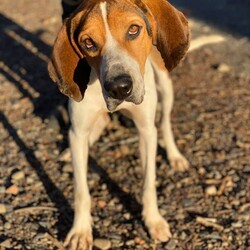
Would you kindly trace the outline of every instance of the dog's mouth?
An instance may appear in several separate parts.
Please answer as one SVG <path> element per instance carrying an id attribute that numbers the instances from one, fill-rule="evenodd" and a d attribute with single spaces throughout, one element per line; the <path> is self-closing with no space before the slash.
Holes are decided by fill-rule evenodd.
<path id="1" fill-rule="evenodd" d="M 109 96 L 105 95 L 104 94 L 104 98 L 106 103 L 107 108 L 110 112 L 114 112 L 117 108 L 118 106 L 124 102 L 130 102 L 136 105 L 138 105 L 142 103 L 144 98 L 144 94 L 140 95 L 133 95 L 133 92 L 131 95 L 126 98 L 122 100 L 115 99 Z"/>

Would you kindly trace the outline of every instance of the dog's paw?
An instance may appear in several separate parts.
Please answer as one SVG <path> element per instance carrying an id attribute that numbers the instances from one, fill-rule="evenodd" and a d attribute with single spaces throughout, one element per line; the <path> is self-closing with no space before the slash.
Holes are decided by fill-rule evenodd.
<path id="1" fill-rule="evenodd" d="M 146 225 L 149 231 L 151 237 L 154 241 L 159 242 L 167 242 L 172 236 L 168 223 L 165 220 L 165 219 L 160 216 L 157 219 L 157 220 L 145 222 Z"/>
<path id="2" fill-rule="evenodd" d="M 170 156 L 169 159 L 170 164 L 172 168 L 176 171 L 184 172 L 185 171 L 189 169 L 189 163 L 186 159 L 185 157 L 180 154 L 179 154 L 175 156 Z"/>
<path id="3" fill-rule="evenodd" d="M 67 249 L 72 250 L 92 250 L 93 242 L 92 234 L 92 230 L 91 229 L 79 230 L 72 228 L 68 234 L 65 240 L 64 245 Z"/>

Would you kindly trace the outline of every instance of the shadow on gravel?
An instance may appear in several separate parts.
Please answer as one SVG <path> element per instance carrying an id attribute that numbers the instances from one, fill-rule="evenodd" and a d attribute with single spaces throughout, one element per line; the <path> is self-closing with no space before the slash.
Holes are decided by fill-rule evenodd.
<path id="1" fill-rule="evenodd" d="M 44 189 L 45 189 L 47 194 L 58 210 L 59 214 L 58 222 L 56 226 L 58 230 L 60 238 L 64 238 L 65 237 L 64 233 L 68 231 L 72 221 L 73 213 L 72 209 L 68 201 L 57 187 L 53 182 L 45 171 L 42 164 L 36 157 L 33 151 L 25 145 L 25 143 L 21 140 L 16 131 L 13 127 L 9 122 L 5 115 L 0 111 L 0 120 L 3 125 L 9 134 L 18 146 L 20 150 L 24 153 L 27 160 L 32 167 L 35 171 L 43 185 Z"/>
<path id="2" fill-rule="evenodd" d="M 134 197 L 130 194 L 123 191 L 116 182 L 112 180 L 112 179 L 109 175 L 103 168 L 99 166 L 95 159 L 93 157 L 89 157 L 89 169 L 96 173 L 101 177 L 101 180 L 105 182 L 110 193 L 118 198 L 121 203 L 124 207 L 132 216 L 139 217 L 141 216 L 142 206 L 141 204 L 137 202 L 136 198 Z"/>
<path id="3" fill-rule="evenodd" d="M 59 93 L 55 84 L 53 84 L 48 75 L 47 70 L 47 61 L 51 50 L 50 46 L 39 39 L 39 35 L 44 31 L 39 30 L 36 35 L 27 31 L 19 25 L 0 13 L 0 56 L 1 60 L 0 65 L 0 73 L 4 75 L 8 80 L 15 85 L 18 90 L 23 94 L 22 98 L 29 98 L 34 105 L 34 113 L 43 118 L 49 117 L 52 111 L 55 110 L 58 105 L 65 102 L 66 98 Z"/>
<path id="4" fill-rule="evenodd" d="M 250 37 L 250 11 L 249 0 L 219 0 L 221 1 L 213 0 L 206 1 L 194 0 L 190 1 L 176 0 L 170 0 L 171 3 L 179 8 L 190 17 L 196 18 L 220 29 L 235 35 Z"/>
<path id="5" fill-rule="evenodd" d="M 103 182 L 107 185 L 107 188 L 110 194 L 118 199 L 125 209 L 126 211 L 130 213 L 132 218 L 131 217 L 132 224 L 136 221 L 142 221 L 141 214 L 142 210 L 142 206 L 136 199 L 132 194 L 124 192 L 120 187 L 110 176 L 97 162 L 93 157 L 89 156 L 89 171 L 98 174 Z M 98 231 L 94 229 L 93 232 L 94 238 L 99 238 L 100 236 L 99 232 Z M 143 227 L 145 232 L 147 232 L 147 230 L 143 222 L 142 224 L 142 228 Z"/>
<path id="6" fill-rule="evenodd" d="M 0 111 L 0 120 L 4 127 L 23 153 L 24 153 L 27 160 L 32 167 L 36 172 L 39 178 L 42 183 L 45 190 L 50 199 L 58 210 L 59 214 L 58 222 L 56 226 L 58 231 L 59 239 L 62 240 L 65 238 L 66 234 L 69 230 L 73 220 L 73 211 L 68 201 L 57 187 L 53 182 L 45 171 L 42 164 L 36 157 L 33 151 L 28 147 L 25 144 L 22 140 L 18 135 L 15 129 L 9 122 L 5 115 Z M 108 174 L 103 168 L 99 166 L 95 159 L 89 156 L 89 162 L 90 170 L 100 175 L 101 179 L 106 183 L 110 193 L 118 198 L 123 205 L 125 209 L 131 213 L 135 218 L 140 218 L 141 214 L 142 207 L 132 195 L 124 192 L 119 186 Z M 97 230 L 93 234 L 98 235 Z"/>

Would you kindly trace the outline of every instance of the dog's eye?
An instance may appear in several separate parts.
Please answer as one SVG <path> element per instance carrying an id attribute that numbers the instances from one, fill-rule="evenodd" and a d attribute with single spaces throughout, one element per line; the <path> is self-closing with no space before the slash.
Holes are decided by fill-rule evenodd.
<path id="1" fill-rule="evenodd" d="M 94 48 L 95 46 L 95 45 L 92 39 L 90 38 L 88 38 L 84 40 L 83 43 L 86 49 L 90 50 Z"/>
<path id="2" fill-rule="evenodd" d="M 141 26 L 134 24 L 132 24 L 129 28 L 128 32 L 128 36 L 130 39 L 134 39 L 135 38 L 139 35 L 141 30 Z"/>
<path id="3" fill-rule="evenodd" d="M 138 33 L 140 28 L 138 25 L 131 25 L 129 29 L 129 33 L 130 35 L 134 35 Z"/>

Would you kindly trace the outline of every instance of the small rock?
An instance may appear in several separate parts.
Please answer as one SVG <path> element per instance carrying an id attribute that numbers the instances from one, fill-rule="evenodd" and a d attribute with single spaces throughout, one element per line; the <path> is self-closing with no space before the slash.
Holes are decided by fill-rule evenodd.
<path id="1" fill-rule="evenodd" d="M 6 189 L 4 186 L 0 186 L 0 194 L 4 194 Z"/>
<path id="2" fill-rule="evenodd" d="M 134 240 L 128 240 L 126 243 L 127 246 L 130 246 L 134 245 L 135 241 L 134 243 Z"/>
<path id="3" fill-rule="evenodd" d="M 214 249 L 214 248 L 213 244 L 210 243 L 207 245 L 208 249 Z"/>
<path id="4" fill-rule="evenodd" d="M 206 195 L 211 196 L 215 196 L 217 194 L 217 190 L 215 186 L 208 186 L 205 191 Z"/>
<path id="5" fill-rule="evenodd" d="M 103 190 L 106 190 L 107 188 L 107 184 L 103 183 L 101 186 L 102 191 Z"/>
<path id="6" fill-rule="evenodd" d="M 71 153 L 69 148 L 66 149 L 60 154 L 59 159 L 60 161 L 69 162 L 71 161 Z"/>
<path id="7" fill-rule="evenodd" d="M 63 166 L 62 171 L 66 173 L 72 173 L 73 172 L 73 168 L 71 164 L 67 164 Z"/>
<path id="8" fill-rule="evenodd" d="M 22 171 L 17 171 L 19 172 L 15 172 L 11 177 L 13 181 L 18 181 L 24 178 L 25 176 L 24 172 Z"/>
<path id="9" fill-rule="evenodd" d="M 177 241 L 173 239 L 171 239 L 167 244 L 165 249 L 169 250 L 173 250 L 176 249 Z"/>
<path id="10" fill-rule="evenodd" d="M 33 178 L 29 176 L 28 178 L 27 176 L 26 182 L 27 184 L 31 184 L 34 183 L 35 179 L 34 181 L 34 178 Z"/>
<path id="11" fill-rule="evenodd" d="M 218 67 L 218 71 L 222 73 L 226 73 L 230 71 L 231 67 L 230 69 L 230 66 L 224 63 L 221 63 Z"/>
<path id="12" fill-rule="evenodd" d="M 57 115 L 58 114 L 54 114 L 50 116 L 47 124 L 47 128 L 53 131 L 59 132 L 61 128 L 61 127 L 58 120 Z"/>
<path id="13" fill-rule="evenodd" d="M 121 153 L 124 155 L 128 155 L 130 151 L 129 147 L 126 145 L 122 145 L 120 148 Z"/>
<path id="14" fill-rule="evenodd" d="M 124 215 L 123 213 L 123 217 L 127 220 L 129 220 L 131 217 L 129 213 L 125 213 Z"/>
<path id="15" fill-rule="evenodd" d="M 8 239 L 4 240 L 4 241 L 0 243 L 1 249 L 2 247 L 5 248 L 11 248 L 12 247 L 11 240 L 9 239 Z"/>
<path id="16" fill-rule="evenodd" d="M 122 204 L 118 204 L 116 207 L 117 211 L 121 211 L 123 209 L 123 205 Z"/>
<path id="17" fill-rule="evenodd" d="M 0 214 L 2 214 L 6 213 L 7 210 L 5 204 L 1 204 L 0 202 Z"/>
<path id="18" fill-rule="evenodd" d="M 134 240 L 135 243 L 141 245 L 145 244 L 145 240 L 141 239 L 140 237 L 136 237 Z"/>
<path id="19" fill-rule="evenodd" d="M 14 184 L 12 185 L 6 189 L 5 193 L 13 195 L 17 195 L 19 191 L 18 187 Z"/>
<path id="20" fill-rule="evenodd" d="M 185 214 L 181 211 L 180 211 L 176 214 L 175 218 L 178 220 L 184 220 L 185 218 Z"/>
<path id="21" fill-rule="evenodd" d="M 111 221 L 109 220 L 104 220 L 103 223 L 104 227 L 109 227 L 111 223 Z"/>
<path id="22" fill-rule="evenodd" d="M 239 222 L 232 223 L 232 227 L 237 228 L 241 228 L 242 227 L 242 223 L 238 221 Z"/>
<path id="23" fill-rule="evenodd" d="M 201 175 L 204 175 L 206 172 L 205 168 L 201 167 L 198 169 L 198 173 Z"/>
<path id="24" fill-rule="evenodd" d="M 98 248 L 103 250 L 108 249 L 110 249 L 111 245 L 111 241 L 107 239 L 95 239 L 94 242 L 94 246 Z"/>
<path id="25" fill-rule="evenodd" d="M 4 225 L 4 228 L 8 230 L 9 229 L 11 228 L 11 224 L 8 222 L 7 221 Z"/>
<path id="26" fill-rule="evenodd" d="M 183 240 L 185 240 L 187 237 L 187 235 L 183 230 L 180 236 L 180 239 Z"/>
<path id="27" fill-rule="evenodd" d="M 44 238 L 45 238 L 45 234 L 43 233 L 40 233 L 36 234 L 36 235 L 33 239 L 35 242 L 40 240 Z"/>
<path id="28" fill-rule="evenodd" d="M 250 166 L 248 165 L 244 167 L 243 170 L 244 173 L 250 173 Z"/>
<path id="29" fill-rule="evenodd" d="M 110 233 L 109 236 L 110 239 L 115 239 L 113 240 L 121 241 L 122 239 L 123 238 L 119 235 L 115 233 Z"/>
<path id="30" fill-rule="evenodd" d="M 107 203 L 106 202 L 102 200 L 98 200 L 97 203 L 98 207 L 102 208 L 106 207 Z"/>

